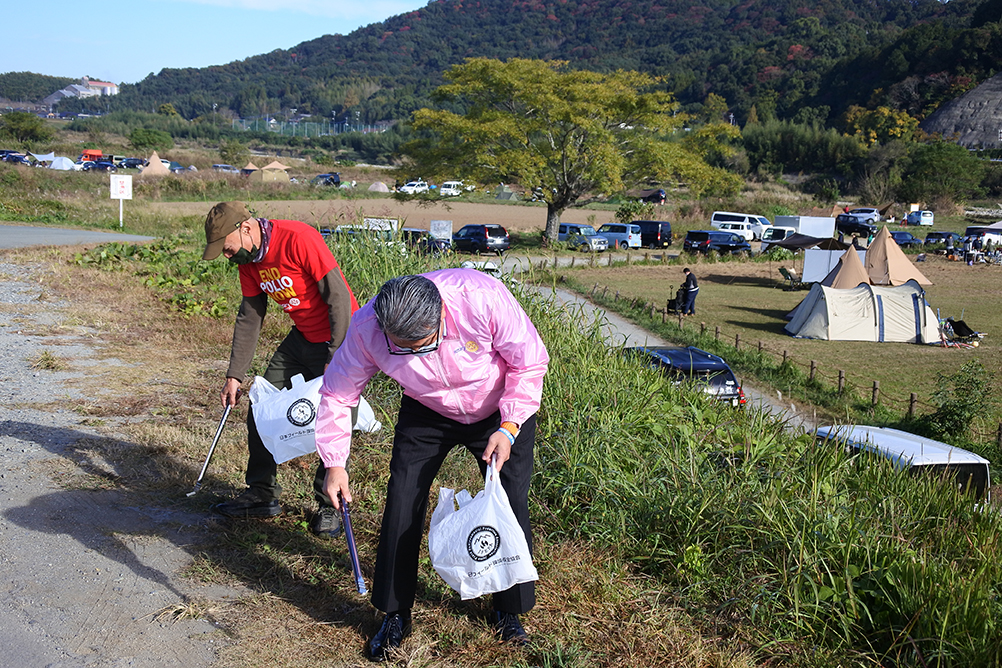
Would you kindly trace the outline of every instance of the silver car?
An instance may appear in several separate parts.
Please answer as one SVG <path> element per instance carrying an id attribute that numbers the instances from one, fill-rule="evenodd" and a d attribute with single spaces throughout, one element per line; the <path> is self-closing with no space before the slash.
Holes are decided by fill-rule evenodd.
<path id="1" fill-rule="evenodd" d="M 560 224 L 558 231 L 558 241 L 567 243 L 569 247 L 574 248 L 583 252 L 601 252 L 607 250 L 608 246 L 608 240 L 604 237 L 597 234 L 595 230 L 591 225 L 577 224 Z"/>

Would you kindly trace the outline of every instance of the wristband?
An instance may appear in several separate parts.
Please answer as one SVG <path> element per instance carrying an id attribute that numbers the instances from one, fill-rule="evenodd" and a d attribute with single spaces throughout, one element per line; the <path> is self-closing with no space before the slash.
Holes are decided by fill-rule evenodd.
<path id="1" fill-rule="evenodd" d="M 515 441 L 515 437 L 508 430 L 503 428 L 500 428 L 496 431 L 505 435 L 509 441 L 512 446 L 514 445 Z"/>
<path id="2" fill-rule="evenodd" d="M 500 428 L 505 430 L 509 432 L 512 436 L 517 437 L 520 432 L 519 424 L 518 426 L 515 422 L 505 421 L 501 423 Z"/>

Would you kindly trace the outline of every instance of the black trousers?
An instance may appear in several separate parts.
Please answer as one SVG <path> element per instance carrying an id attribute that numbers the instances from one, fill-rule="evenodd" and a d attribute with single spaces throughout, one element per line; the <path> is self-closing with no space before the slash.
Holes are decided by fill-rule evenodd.
<path id="1" fill-rule="evenodd" d="M 447 455 L 455 445 L 463 445 L 476 458 L 482 477 L 486 472 L 486 463 L 481 459 L 489 437 L 500 427 L 500 414 L 496 413 L 485 420 L 466 425 L 445 417 L 405 395 L 402 400 L 395 432 L 388 485 L 372 588 L 372 604 L 381 611 L 390 612 L 412 608 L 415 598 L 419 555 L 431 485 Z M 500 479 L 531 551 L 532 540 L 528 508 L 528 493 L 533 467 L 533 454 L 536 419 L 535 414 L 523 424 L 509 459 L 502 467 Z M 535 605 L 535 583 L 529 582 L 492 595 L 495 610 L 518 614 L 527 612 Z"/>
<path id="2" fill-rule="evenodd" d="M 301 373 L 307 382 L 322 375 L 329 356 L 329 343 L 311 343 L 294 327 L 282 342 L 271 359 L 263 377 L 277 388 L 291 388 L 291 378 Z M 278 499 L 283 488 L 277 483 L 277 465 L 272 455 L 264 445 L 257 429 L 252 409 L 247 415 L 248 444 L 249 454 L 245 482 L 265 499 Z M 314 475 L 314 496 L 320 506 L 333 506 L 324 489 L 326 470 L 321 460 Z"/>

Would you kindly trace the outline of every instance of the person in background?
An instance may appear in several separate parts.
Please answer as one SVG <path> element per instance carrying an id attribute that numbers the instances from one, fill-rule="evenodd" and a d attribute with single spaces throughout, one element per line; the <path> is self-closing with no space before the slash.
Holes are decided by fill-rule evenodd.
<path id="1" fill-rule="evenodd" d="M 683 316 L 694 315 L 694 304 L 699 290 L 697 280 L 695 276 L 689 268 L 684 268 L 683 272 L 685 279 L 682 287 L 685 291 L 685 300 L 682 306 L 681 312 Z"/>
<path id="2" fill-rule="evenodd" d="M 351 444 L 350 410 L 369 381 L 379 370 L 402 385 L 404 393 L 397 418 L 372 589 L 372 605 L 386 614 L 381 626 L 369 643 L 369 659 L 383 662 L 409 633 L 418 580 L 418 562 L 430 488 L 448 453 L 459 443 L 476 457 L 482 477 L 493 456 L 503 487 L 531 551 L 532 543 L 527 496 L 532 473 L 536 417 L 549 360 L 546 349 L 529 317 L 502 282 L 473 269 L 448 269 L 391 279 L 353 317 L 345 339 L 325 373 L 316 425 L 317 450 L 327 468 L 326 491 L 336 503 L 352 500 L 345 463 Z M 529 581 L 493 595 L 494 629 L 499 641 L 522 646 L 529 641 L 518 617 L 535 606 L 535 583 Z"/>
<path id="3" fill-rule="evenodd" d="M 271 220 L 252 216 L 244 202 L 220 202 L 210 210 L 205 222 L 206 245 L 202 260 L 213 260 L 221 254 L 238 267 L 243 298 L 236 317 L 229 364 L 220 397 L 224 407 L 238 403 L 242 382 L 252 362 L 270 296 L 291 318 L 294 325 L 272 357 L 263 377 L 276 387 L 289 389 L 293 375 L 301 374 L 309 380 L 320 376 L 346 333 L 351 315 L 359 306 L 337 262 L 318 231 L 304 222 L 289 220 Z M 270 517 L 283 513 L 278 499 L 283 488 L 277 484 L 277 463 L 264 445 L 256 427 L 252 407 L 247 417 L 249 455 L 245 478 L 248 488 L 236 497 L 215 506 L 216 512 L 229 517 Z M 341 533 L 340 517 L 324 489 L 326 470 L 321 461 L 314 476 L 314 495 L 319 507 L 310 524 L 311 532 L 322 537 L 335 537 Z"/>

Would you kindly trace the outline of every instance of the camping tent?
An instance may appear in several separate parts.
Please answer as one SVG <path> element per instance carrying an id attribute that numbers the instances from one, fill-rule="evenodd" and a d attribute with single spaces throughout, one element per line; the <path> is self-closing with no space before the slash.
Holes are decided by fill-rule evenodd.
<path id="1" fill-rule="evenodd" d="M 849 289 L 837 289 L 814 284 L 808 294 L 792 314 L 792 320 L 783 328 L 795 337 L 816 339 L 885 342 L 932 343 L 940 341 L 938 320 L 925 299 L 925 292 L 915 280 L 909 280 L 903 286 L 883 287 L 864 285 Z"/>
<path id="2" fill-rule="evenodd" d="M 877 234 L 867 250 L 864 264 L 872 285 L 901 285 L 913 279 L 922 285 L 932 285 L 930 281 L 914 266 L 891 236 L 885 225 Z"/>
<path id="3" fill-rule="evenodd" d="M 170 172 L 166 165 L 162 163 L 158 154 L 155 150 L 148 159 L 148 163 L 140 172 L 139 177 L 144 178 L 158 176 L 166 176 L 170 174 Z"/>
<path id="4" fill-rule="evenodd" d="M 32 156 L 38 162 L 50 162 L 54 160 L 56 156 L 53 151 L 47 154 L 36 154 L 28 152 L 28 155 Z"/>
<path id="5" fill-rule="evenodd" d="M 244 174 L 249 174 L 260 169 L 252 162 L 248 162 L 247 165 L 240 171 Z"/>
<path id="6" fill-rule="evenodd" d="M 388 193 L 389 189 L 387 185 L 380 181 L 376 181 L 369 186 L 367 190 L 373 192 L 383 192 Z"/>
<path id="7" fill-rule="evenodd" d="M 861 284 L 869 284 L 869 277 L 864 267 L 862 258 L 859 256 L 865 252 L 851 247 L 845 251 L 834 267 L 821 282 L 821 286 L 843 289 L 855 288 Z"/>
<path id="8" fill-rule="evenodd" d="M 288 167 L 277 161 L 273 161 L 264 167 L 251 172 L 247 178 L 252 182 L 266 182 L 289 183 L 290 179 L 286 171 Z M 252 166 L 249 163 L 248 167 Z"/>
<path id="9" fill-rule="evenodd" d="M 55 157 L 51 162 L 51 164 L 47 167 L 50 169 L 64 171 L 68 171 L 73 169 L 74 165 L 73 161 L 66 157 Z"/>

